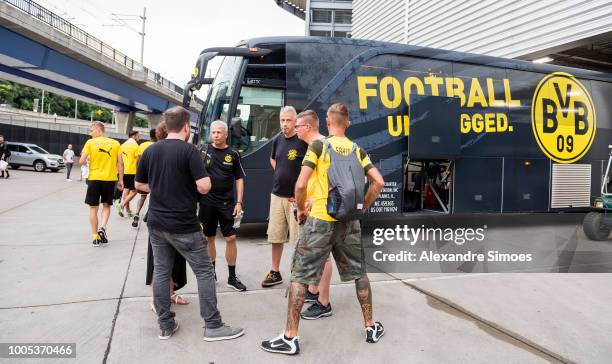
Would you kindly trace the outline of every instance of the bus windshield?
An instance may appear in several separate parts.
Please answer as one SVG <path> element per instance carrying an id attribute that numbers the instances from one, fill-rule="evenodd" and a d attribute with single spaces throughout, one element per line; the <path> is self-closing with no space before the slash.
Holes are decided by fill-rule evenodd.
<path id="1" fill-rule="evenodd" d="M 228 56 L 224 58 L 212 85 L 208 101 L 202 112 L 201 120 L 202 124 L 200 132 L 200 143 L 210 143 L 210 125 L 213 121 L 218 120 L 228 121 L 229 107 L 231 99 L 236 83 L 236 79 L 239 73 L 243 58 L 239 57 Z"/>

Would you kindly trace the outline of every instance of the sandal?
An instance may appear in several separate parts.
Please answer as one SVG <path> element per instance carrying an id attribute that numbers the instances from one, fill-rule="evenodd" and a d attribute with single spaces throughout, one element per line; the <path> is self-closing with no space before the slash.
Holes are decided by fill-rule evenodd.
<path id="1" fill-rule="evenodd" d="M 178 294 L 177 293 L 173 293 L 175 294 L 171 295 L 171 301 L 176 304 L 179 305 L 185 305 L 189 304 L 189 301 L 188 301 Z"/>
<path id="2" fill-rule="evenodd" d="M 150 307 L 152 311 L 155 315 L 157 315 L 157 311 L 156 310 L 153 302 L 151 302 L 150 305 Z"/>

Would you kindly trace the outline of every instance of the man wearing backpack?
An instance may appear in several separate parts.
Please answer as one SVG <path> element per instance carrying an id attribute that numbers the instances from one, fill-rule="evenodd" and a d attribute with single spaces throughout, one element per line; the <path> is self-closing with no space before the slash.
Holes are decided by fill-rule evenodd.
<path id="1" fill-rule="evenodd" d="M 366 333 L 366 342 L 376 343 L 385 332 L 381 322 L 374 322 L 372 318 L 372 292 L 366 272 L 359 219 L 360 215 L 374 202 L 384 185 L 384 180 L 365 152 L 344 135 L 350 124 L 347 107 L 343 104 L 334 104 L 327 110 L 327 125 L 330 136 L 322 141 L 316 140 L 311 143 L 303 162 L 301 171 L 296 184 L 295 194 L 298 205 L 298 221 L 305 220 L 293 261 L 286 328 L 283 334 L 261 343 L 262 349 L 270 352 L 294 355 L 299 353 L 298 330 L 300 315 L 304 302 L 308 285 L 317 285 L 320 280 L 325 260 L 332 251 L 342 281 L 355 280 L 357 297 L 363 314 Z M 363 195 L 364 175 L 368 177 L 370 183 L 367 192 Z M 315 181 L 309 195 L 305 195 L 311 178 Z M 306 200 L 312 200 L 312 210 L 308 212 L 305 205 Z"/>

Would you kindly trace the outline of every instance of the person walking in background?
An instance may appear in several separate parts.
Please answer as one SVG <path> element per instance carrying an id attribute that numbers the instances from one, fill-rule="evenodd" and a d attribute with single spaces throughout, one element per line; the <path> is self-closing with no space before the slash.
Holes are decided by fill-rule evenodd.
<path id="1" fill-rule="evenodd" d="M 90 159 L 91 158 L 87 158 L 86 161 L 86 163 L 81 165 L 80 169 L 81 171 L 81 176 L 80 181 L 86 180 L 85 181 L 85 183 L 88 184 L 89 169 Z"/>
<path id="2" fill-rule="evenodd" d="M 149 132 L 150 140 L 142 143 L 138 147 L 136 164 L 137 166 L 145 150 L 152 144 L 157 141 L 156 134 L 156 129 L 152 128 Z M 138 227 L 140 216 L 140 214 L 146 200 L 148 193 L 141 191 L 136 191 L 139 193 L 140 197 L 138 201 L 137 206 L 136 212 L 133 218 L 132 227 Z"/>
<path id="3" fill-rule="evenodd" d="M 291 106 L 284 106 L 280 112 L 280 124 L 281 132 L 273 139 L 270 162 L 274 171 L 273 186 L 270 198 L 269 222 L 267 232 L 268 239 L 272 248 L 271 269 L 267 274 L 261 284 L 264 288 L 273 286 L 283 282 L 280 270 L 280 264 L 284 244 L 288 241 L 292 243 L 297 240 L 299 226 L 293 215 L 294 199 L 294 189 L 308 145 L 296 136 L 296 110 Z"/>
<path id="4" fill-rule="evenodd" d="M 132 214 L 129 203 L 134 198 L 137 193 L 134 184 L 134 179 L 136 172 L 137 159 L 139 135 L 139 131 L 132 131 L 129 135 L 129 139 L 121 145 L 120 150 L 124 165 L 123 190 L 122 197 L 118 205 L 115 206 L 120 217 L 133 217 Z"/>
<path id="5" fill-rule="evenodd" d="M 236 238 L 237 231 L 234 227 L 234 217 L 242 212 L 242 206 L 245 174 L 241 164 L 239 153 L 227 145 L 228 129 L 226 122 L 218 120 L 211 123 L 210 130 L 212 144 L 208 146 L 203 157 L 206 170 L 211 178 L 212 188 L 209 193 L 203 196 L 200 201 L 199 218 L 203 226 L 204 233 L 208 242 L 209 255 L 215 268 L 216 252 L 215 237 L 219 225 L 226 242 L 225 255 L 229 273 L 227 286 L 238 291 L 246 291 L 246 287 L 236 276 L 237 245 Z M 235 184 L 237 201 L 234 198 L 234 186 Z"/>
<path id="6" fill-rule="evenodd" d="M 90 125 L 90 138 L 84 145 L 79 162 L 82 166 L 90 158 L 90 170 L 88 180 L 88 185 L 85 203 L 90 206 L 90 214 L 89 219 L 93 238 L 92 245 L 95 247 L 108 243 L 107 228 L 110 215 L 110 206 L 112 203 L 116 183 L 119 188 L 123 188 L 122 182 L 123 176 L 123 161 L 119 152 L 120 146 L 119 141 L 105 137 L 105 125 L 101 122 L 95 122 Z M 101 202 L 103 205 L 100 224 L 98 224 L 98 209 Z"/>
<path id="7" fill-rule="evenodd" d="M 0 135 L 0 160 L 4 160 L 7 164 L 12 151 L 8 148 L 8 144 L 5 141 L 3 135 Z M 3 178 L 8 179 L 10 176 L 9 172 L 8 165 L 7 165 L 6 169 L 1 171 L 0 178 Z M 6 173 L 6 178 L 5 176 Z"/>
<path id="8" fill-rule="evenodd" d="M 180 328 L 171 309 L 169 282 L 175 251 L 184 256 L 189 263 L 197 279 L 200 314 L 205 323 L 204 341 L 213 341 L 233 339 L 244 334 L 244 329 L 231 327 L 224 324 L 218 309 L 213 267 L 208 254 L 207 243 L 203 236 L 196 212 L 197 204 L 200 194 L 207 194 L 211 188 L 211 180 L 204 166 L 199 152 L 193 145 L 186 142 L 190 135 L 189 113 L 184 107 L 177 106 L 165 111 L 164 116 L 169 137 L 150 146 L 144 153 L 138 166 L 136 177 L 136 187 L 142 191 L 150 192 L 150 201 L 147 220 L 154 260 L 154 306 L 158 315 L 160 331 L 158 338 L 164 340 L 168 339 Z"/>
<path id="9" fill-rule="evenodd" d="M 71 182 L 72 180 L 70 179 L 71 171 L 73 167 L 75 153 L 72 149 L 72 144 L 68 144 L 67 149 L 64 151 L 62 156 L 63 158 L 66 169 L 67 175 L 66 181 Z"/>

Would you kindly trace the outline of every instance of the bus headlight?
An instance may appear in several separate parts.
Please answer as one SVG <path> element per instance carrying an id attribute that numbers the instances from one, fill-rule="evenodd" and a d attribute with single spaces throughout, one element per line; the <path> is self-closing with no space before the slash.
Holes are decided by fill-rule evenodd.
<path id="1" fill-rule="evenodd" d="M 602 200 L 598 198 L 599 199 L 595 199 L 594 203 L 594 207 L 598 208 L 602 208 L 604 207 L 603 200 Z"/>

